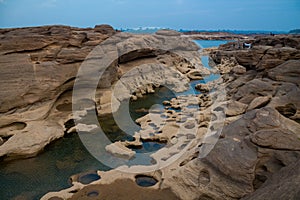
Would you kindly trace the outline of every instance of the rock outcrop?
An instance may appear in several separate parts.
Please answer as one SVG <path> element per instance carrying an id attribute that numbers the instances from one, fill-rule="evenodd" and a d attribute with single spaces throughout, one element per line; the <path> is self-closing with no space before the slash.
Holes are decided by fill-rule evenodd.
<path id="1" fill-rule="evenodd" d="M 0 106 L 0 137 L 4 138 L 4 142 L 0 147 L 0 157 L 23 157 L 34 156 L 44 148 L 50 142 L 63 136 L 65 128 L 64 125 L 72 109 L 71 97 L 74 80 L 81 63 L 95 46 L 106 39 L 111 35 L 115 33 L 111 27 L 106 26 L 105 30 L 110 30 L 110 33 L 99 32 L 99 29 L 104 30 L 104 28 L 100 27 L 84 29 L 74 28 L 66 26 L 47 26 L 43 27 L 22 28 L 14 29 L 1 29 L 0 48 L 0 53 L 1 57 L 0 62 L 1 71 L 0 86 L 0 95 L 1 99 Z M 114 80 L 115 73 L 110 73 L 110 79 Z"/>
<path id="2" fill-rule="evenodd" d="M 299 46 L 300 38 L 299 36 L 276 36 L 274 37 L 259 37 L 250 41 L 244 40 L 237 42 L 232 42 L 221 46 L 218 51 L 214 52 L 211 56 L 217 63 L 221 63 L 221 59 L 234 58 L 237 63 L 249 69 L 262 70 L 273 68 L 289 60 L 300 60 L 300 50 Z M 251 43 L 251 48 L 242 48 L 244 43 Z"/>
<path id="3" fill-rule="evenodd" d="M 166 109 L 166 124 L 180 124 L 179 116 L 183 116 L 183 123 L 190 129 L 196 126 L 198 130 L 193 137 L 187 136 L 192 142 L 187 151 L 173 163 L 153 173 L 142 173 L 146 175 L 151 176 L 159 182 L 151 187 L 160 190 L 170 190 L 180 199 L 298 199 L 300 192 L 298 171 L 299 167 L 300 147 L 299 101 L 300 97 L 299 78 L 299 60 L 298 37 L 286 36 L 277 37 L 269 38 L 257 38 L 253 43 L 253 49 L 229 49 L 237 45 L 232 43 L 222 47 L 211 55 L 222 74 L 223 80 L 197 86 L 204 94 L 188 97 L 180 97 L 164 102 Z M 124 180 L 125 177 L 134 181 L 135 177 L 131 174 L 123 173 L 117 170 L 106 172 L 99 172 L 104 178 L 92 184 L 97 188 L 101 188 L 112 177 L 117 180 Z M 152 137 L 149 130 L 154 127 L 161 128 L 155 121 L 156 117 L 151 117 L 151 113 L 138 120 L 145 133 L 139 137 Z M 43 199 L 47 199 L 52 196 L 74 196 L 68 192 L 72 189 L 80 188 L 76 195 L 83 196 L 90 186 L 77 187 L 78 182 L 73 182 L 74 186 L 70 189 L 64 190 L 58 193 L 48 193 Z M 181 140 L 178 136 L 172 134 L 166 137 L 170 148 Z M 189 112 L 196 116 L 196 123 L 190 123 L 186 116 Z M 191 105 L 193 101 L 188 104 L 184 104 L 192 99 L 201 107 L 193 111 Z M 224 127 L 220 125 L 218 118 L 220 112 L 224 114 Z M 226 97 L 219 102 L 215 103 L 215 101 L 225 89 Z M 168 111 L 168 107 L 181 110 L 179 112 Z M 212 146 L 215 137 L 218 141 Z M 169 129 L 173 134 L 176 130 Z M 206 155 L 207 149 L 212 149 Z"/>
<path id="4" fill-rule="evenodd" d="M 137 154 L 134 150 L 142 146 L 144 142 L 163 142 L 162 148 L 151 154 L 150 165 L 134 165 L 130 167 L 123 165 L 114 170 L 92 172 L 95 178 L 85 183 L 80 179 L 84 174 L 71 176 L 72 186 L 59 192 L 49 192 L 41 199 L 130 199 L 129 191 L 137 199 L 229 199 L 298 199 L 300 192 L 299 177 L 300 159 L 300 108 L 299 67 L 300 53 L 298 36 L 276 36 L 251 39 L 252 48 L 240 49 L 241 41 L 224 45 L 210 55 L 216 63 L 215 71 L 220 71 L 222 75 L 217 81 L 197 86 L 203 94 L 181 95 L 164 102 L 163 108 L 153 107 L 149 113 L 136 121 L 141 129 L 133 134 L 134 141 L 119 141 L 105 147 L 106 151 L 129 160 Z M 83 131 L 89 134 L 97 131 L 97 126 L 80 120 L 92 110 L 101 116 L 116 111 L 124 100 L 134 100 L 154 91 L 155 87 L 170 85 L 180 92 L 186 89 L 184 83 L 194 79 L 200 79 L 211 72 L 201 65 L 197 46 L 176 32 L 163 30 L 153 35 L 133 35 L 126 33 L 117 34 L 109 25 L 101 25 L 91 29 L 81 29 L 62 26 L 54 26 L 18 29 L 2 29 L 0 40 L 1 68 L 0 89 L 0 157 L 11 158 L 34 156 L 52 141 L 61 137 L 68 132 Z M 97 86 L 94 97 L 86 96 L 80 100 L 82 105 L 76 114 L 72 115 L 72 89 L 79 69 L 85 61 L 92 63 L 108 57 L 100 64 L 111 61 Z M 91 80 L 79 75 L 83 87 L 82 94 L 89 88 Z M 64 126 L 71 119 L 79 120 L 76 126 Z M 100 54 L 94 54 L 93 50 L 100 44 L 101 48 Z M 89 72 L 97 75 L 98 71 L 92 68 Z M 159 73 L 162 68 L 167 73 Z M 112 89 L 112 85 L 117 86 L 117 90 Z"/>
<path id="5" fill-rule="evenodd" d="M 62 26 L 51 26 L 1 30 L 0 46 L 1 62 L 0 95 L 1 99 L 0 106 L 1 119 L 0 124 L 0 135 L 1 139 L 0 156 L 9 158 L 34 156 L 52 141 L 61 137 L 67 132 L 78 130 L 90 131 L 96 129 L 93 124 L 85 125 L 80 123 L 74 128 L 65 128 L 65 123 L 70 119 L 78 117 L 72 115 L 72 91 L 79 68 L 83 71 L 87 68 L 84 63 L 94 62 L 103 63 L 101 59 L 107 57 L 112 59 L 97 85 L 96 99 L 90 99 L 90 103 L 97 104 L 98 115 L 105 115 L 117 110 L 120 102 L 127 98 L 137 98 L 147 93 L 153 92 L 155 87 L 166 84 L 173 84 L 175 80 L 183 80 L 187 83 L 192 79 L 198 79 L 211 72 L 202 67 L 199 55 L 199 48 L 196 44 L 181 37 L 178 32 L 163 30 L 154 35 L 134 35 L 126 33 L 116 33 L 113 28 L 108 25 L 97 25 L 94 29 L 90 28 L 84 29 Z M 110 99 L 112 92 L 110 88 L 123 74 L 140 65 L 141 74 L 145 77 L 141 79 L 133 79 L 138 75 L 131 72 L 126 75 L 128 80 L 134 80 L 119 88 L 119 95 L 115 100 L 120 101 L 115 109 L 111 109 Z M 151 63 L 161 66 L 154 77 L 150 72 L 155 70 Z M 183 91 L 187 86 L 177 83 L 177 91 Z M 83 84 L 90 84 L 92 77 L 88 76 Z M 97 75 L 97 68 L 96 71 L 89 71 L 90 75 Z M 132 93 L 125 95 L 125 90 L 120 90 L 126 88 Z M 166 70 L 170 66 L 173 70 Z M 178 75 L 183 77 L 178 79 Z M 168 73 L 159 73 L 164 71 Z"/>

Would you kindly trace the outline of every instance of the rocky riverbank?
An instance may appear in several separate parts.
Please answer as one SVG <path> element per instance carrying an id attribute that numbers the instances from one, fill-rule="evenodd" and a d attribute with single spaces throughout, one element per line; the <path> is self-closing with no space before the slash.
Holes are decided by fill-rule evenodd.
<path id="1" fill-rule="evenodd" d="M 205 32 L 191 31 L 189 32 L 184 32 L 184 36 L 187 37 L 189 37 L 195 40 L 240 40 L 253 39 L 255 36 L 255 34 L 237 34 L 225 32 Z"/>
<path id="2" fill-rule="evenodd" d="M 222 46 L 215 52 L 211 54 L 216 66 L 222 73 L 223 82 L 216 82 L 207 86 L 208 90 L 202 92 L 203 94 L 185 98 L 177 98 L 165 104 L 170 106 L 187 108 L 187 112 L 196 116 L 198 120 L 194 124 L 185 119 L 183 123 L 192 130 L 195 125 L 199 131 L 190 138 L 193 142 L 185 153 L 172 164 L 153 173 L 141 173 L 137 174 L 123 173 L 117 170 L 106 172 L 97 172 L 103 178 L 87 186 L 74 181 L 74 186 L 69 189 L 60 192 L 47 194 L 44 199 L 55 196 L 66 198 L 86 198 L 90 192 L 95 191 L 99 192 L 97 198 L 102 198 L 101 191 L 117 182 L 124 180 L 131 184 L 137 181 L 137 177 L 142 176 L 152 177 L 158 182 L 147 190 L 138 186 L 138 190 L 172 191 L 173 194 L 169 194 L 169 199 L 299 199 L 299 169 L 300 143 L 299 106 L 300 93 L 299 86 L 299 37 L 282 36 L 269 38 L 255 38 L 252 49 L 235 49 L 236 43 L 232 43 Z M 178 115 L 184 115 L 184 111 L 178 113 L 166 111 L 168 115 L 168 124 L 178 125 Z M 212 122 L 217 121 L 216 115 L 220 111 L 225 113 L 224 127 L 220 133 L 216 133 L 220 124 Z M 148 125 L 154 122 L 151 113 L 139 121 L 145 130 L 150 130 Z M 220 88 L 225 88 L 227 94 L 225 99 L 215 105 L 213 101 L 220 95 Z M 211 146 L 212 140 L 207 138 L 215 138 L 219 139 L 207 156 L 202 156 L 206 149 Z M 186 101 L 198 104 L 201 108 L 193 111 L 187 106 Z M 117 193 L 122 197 L 124 190 L 120 189 Z M 204 136 L 208 131 L 212 131 L 209 137 Z M 76 195 L 70 192 L 76 190 Z"/>
<path id="3" fill-rule="evenodd" d="M 52 141 L 72 131 L 80 131 L 93 132 L 93 124 L 79 124 L 75 127 L 64 126 L 66 122 L 77 117 L 85 117 L 86 111 L 76 116 L 72 114 L 72 91 L 77 73 L 84 60 L 102 59 L 103 55 L 114 57 L 114 48 L 118 46 L 117 57 L 108 67 L 97 88 L 95 96 L 90 99 L 96 104 L 95 108 L 97 115 L 106 115 L 116 110 L 123 101 L 129 98 L 134 100 L 154 91 L 155 87 L 170 85 L 179 92 L 186 90 L 184 83 L 203 78 L 212 72 L 220 72 L 221 77 L 213 82 L 196 85 L 203 94 L 184 94 L 165 102 L 163 108 L 153 107 L 148 114 L 137 120 L 142 129 L 134 134 L 135 141 L 116 142 L 107 146 L 106 150 L 115 156 L 129 159 L 135 156 L 135 149 L 139 148 L 145 140 L 163 142 L 165 146 L 152 154 L 152 166 L 124 166 L 105 172 L 99 171 L 90 175 L 98 178 L 87 183 L 79 178 L 90 174 L 73 176 L 71 180 L 73 186 L 61 191 L 48 193 L 41 199 L 185 199 L 299 199 L 300 167 L 300 103 L 300 78 L 300 37 L 292 36 L 258 37 L 223 45 L 217 50 L 211 52 L 211 57 L 215 64 L 214 70 L 208 70 L 201 65 L 199 47 L 175 31 L 160 31 L 153 35 L 134 35 L 126 33 L 116 33 L 110 26 L 104 25 L 89 29 L 82 29 L 60 26 L 0 30 L 1 76 L 1 104 L 0 137 L 1 141 L 0 156 L 5 159 L 34 156 Z M 102 54 L 88 55 L 98 44 L 102 44 Z M 253 48 L 245 49 L 240 47 L 242 42 L 251 42 Z M 118 84 L 121 92 L 115 94 L 112 85 Z M 116 107 L 110 105 L 113 97 Z"/>
<path id="4" fill-rule="evenodd" d="M 0 156 L 5 159 L 34 156 L 52 141 L 62 137 L 69 128 L 65 128 L 65 123 L 73 118 L 72 113 L 72 90 L 77 73 L 80 66 L 94 48 L 111 36 L 116 34 L 113 28 L 107 25 L 101 25 L 91 29 L 82 29 L 63 26 L 57 26 L 11 29 L 1 29 L 1 45 L 0 49 L 1 55 L 1 108 L 0 135 L 1 139 Z M 133 35 L 126 33 L 119 33 L 114 42 L 120 42 L 121 51 L 130 53 L 123 54 L 111 63 L 106 72 L 102 77 L 97 90 L 97 107 L 99 115 L 111 114 L 110 98 L 111 90 L 107 89 L 123 74 L 137 65 L 144 64 L 145 68 L 152 62 L 166 66 L 170 66 L 184 75 L 183 79 L 187 80 L 196 78 L 201 73 L 210 73 L 201 66 L 198 58 L 198 46 L 183 39 L 177 33 L 173 36 L 171 31 L 163 32 L 153 35 Z M 176 80 L 171 77 L 177 74 L 159 74 L 150 81 L 157 81 L 157 85 L 149 84 L 135 89 L 135 95 L 140 96 L 148 92 L 153 92 L 153 88 L 161 85 L 167 79 Z M 186 52 L 190 52 L 189 61 L 171 52 L 172 44 L 179 55 Z M 147 42 L 164 47 L 166 42 L 168 46 L 165 50 L 149 46 Z M 131 83 L 140 85 L 144 80 L 139 80 L 139 82 Z M 107 49 L 115 46 L 108 44 Z M 175 42 L 174 37 L 180 39 Z M 190 62 L 195 63 L 191 66 Z M 195 68 L 196 64 L 199 69 Z"/>

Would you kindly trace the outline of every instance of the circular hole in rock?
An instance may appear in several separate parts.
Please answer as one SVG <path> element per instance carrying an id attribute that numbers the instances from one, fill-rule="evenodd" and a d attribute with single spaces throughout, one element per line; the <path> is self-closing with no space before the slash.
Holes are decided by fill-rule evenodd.
<path id="1" fill-rule="evenodd" d="M 96 197 L 100 194 L 99 193 L 98 191 L 92 191 L 86 194 L 88 195 L 86 196 L 91 197 Z"/>
<path id="2" fill-rule="evenodd" d="M 138 175 L 135 177 L 136 179 L 137 186 L 138 185 L 142 187 L 149 187 L 155 185 L 158 181 L 154 178 L 150 176 L 142 175 Z"/>
<path id="3" fill-rule="evenodd" d="M 72 103 L 64 103 L 57 105 L 56 108 L 58 111 L 72 111 Z"/>
<path id="4" fill-rule="evenodd" d="M 101 177 L 96 173 L 88 173 L 90 174 L 85 174 L 79 177 L 78 180 L 80 183 L 84 184 L 88 184 L 92 182 L 100 179 Z"/>

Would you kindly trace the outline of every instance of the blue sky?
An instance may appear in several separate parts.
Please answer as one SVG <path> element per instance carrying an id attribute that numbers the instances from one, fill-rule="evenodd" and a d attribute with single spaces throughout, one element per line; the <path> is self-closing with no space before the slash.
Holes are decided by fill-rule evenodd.
<path id="1" fill-rule="evenodd" d="M 17 27 L 60 24 L 81 27 L 93 27 L 97 24 L 109 24 L 116 28 L 130 28 L 150 26 L 178 29 L 206 29 L 211 30 L 224 29 L 247 30 L 274 30 L 286 31 L 300 27 L 300 0 L 151 0 L 147 1 L 137 0 L 0 0 L 0 27 Z"/>

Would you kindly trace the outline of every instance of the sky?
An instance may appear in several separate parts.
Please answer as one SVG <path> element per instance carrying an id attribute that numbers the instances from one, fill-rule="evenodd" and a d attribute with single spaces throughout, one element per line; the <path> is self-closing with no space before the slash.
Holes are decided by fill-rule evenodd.
<path id="1" fill-rule="evenodd" d="M 0 0 L 0 28 L 15 27 L 22 27 L 59 24 L 80 27 L 93 27 L 97 24 L 109 24 L 118 29 L 122 28 L 155 27 L 178 29 L 201 30 L 262 30 L 285 31 L 300 28 L 300 0 L 149 0 L 145 1 L 139 0 Z"/>

